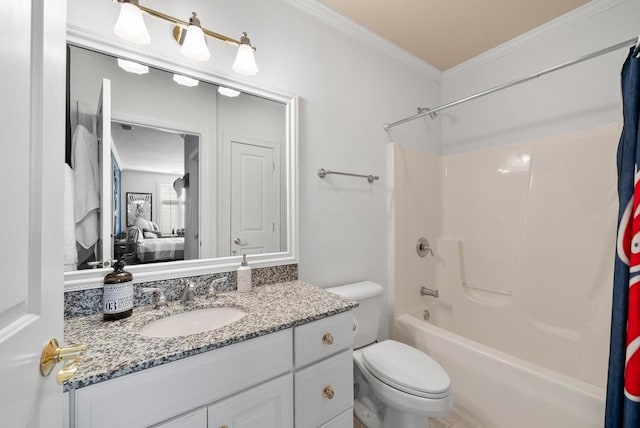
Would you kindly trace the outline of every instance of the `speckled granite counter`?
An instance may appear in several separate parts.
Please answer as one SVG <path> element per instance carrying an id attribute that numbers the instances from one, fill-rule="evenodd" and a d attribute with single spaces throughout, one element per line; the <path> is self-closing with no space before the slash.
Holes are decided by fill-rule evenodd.
<path id="1" fill-rule="evenodd" d="M 323 318 L 352 309 L 358 303 L 352 302 L 301 281 L 259 286 L 247 293 L 230 292 L 220 293 L 213 302 L 199 296 L 193 305 L 187 307 L 178 301 L 170 302 L 168 307 L 155 309 L 151 306 L 135 308 L 132 316 L 122 320 L 108 322 L 102 321 L 102 314 L 73 318 L 65 320 L 65 346 L 85 344 L 89 347 L 86 356 L 72 380 L 64 385 L 65 390 L 76 389 L 222 347 Z M 187 336 L 166 338 L 144 337 L 137 332 L 148 323 L 175 313 L 215 306 L 234 306 L 242 309 L 248 314 L 238 321 L 215 330 Z"/>

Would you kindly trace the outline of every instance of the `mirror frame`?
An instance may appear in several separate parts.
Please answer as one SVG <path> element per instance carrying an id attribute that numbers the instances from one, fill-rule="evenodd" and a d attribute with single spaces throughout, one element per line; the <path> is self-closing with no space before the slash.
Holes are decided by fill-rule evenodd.
<path id="1" fill-rule="evenodd" d="M 285 164 L 282 168 L 286 175 L 287 250 L 283 252 L 251 255 L 247 255 L 248 262 L 254 268 L 293 264 L 299 263 L 299 248 L 298 169 L 298 96 L 284 91 L 260 88 L 249 84 L 212 73 L 204 69 L 188 67 L 153 50 L 142 51 L 115 38 L 110 38 L 83 27 L 67 24 L 67 44 L 117 57 L 128 59 L 170 72 L 180 73 L 208 83 L 230 87 L 248 94 L 258 96 L 285 104 L 286 131 Z M 242 257 L 238 256 L 134 265 L 127 266 L 127 270 L 132 273 L 135 282 L 143 282 L 232 271 L 240 265 Z M 71 291 L 103 287 L 103 277 L 113 269 L 110 268 L 95 269 L 64 272 L 64 290 Z"/>

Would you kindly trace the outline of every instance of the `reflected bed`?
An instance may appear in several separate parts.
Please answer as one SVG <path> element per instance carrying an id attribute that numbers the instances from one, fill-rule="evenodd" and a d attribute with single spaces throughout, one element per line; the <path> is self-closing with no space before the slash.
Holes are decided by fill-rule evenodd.
<path id="1" fill-rule="evenodd" d="M 167 237 L 145 237 L 139 228 L 134 226 L 129 228 L 128 232 L 127 247 L 126 253 L 135 256 L 134 263 L 145 262 L 153 262 L 179 260 L 184 260 L 184 236 L 177 237 L 173 236 Z"/>

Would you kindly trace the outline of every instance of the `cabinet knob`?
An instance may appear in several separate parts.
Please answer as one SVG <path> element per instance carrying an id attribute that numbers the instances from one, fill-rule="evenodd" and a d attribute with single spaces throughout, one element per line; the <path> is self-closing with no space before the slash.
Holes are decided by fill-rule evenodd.
<path id="1" fill-rule="evenodd" d="M 226 425 L 221 425 L 220 428 L 229 428 L 228 425 L 224 424 Z"/>
<path id="2" fill-rule="evenodd" d="M 323 397 L 330 400 L 334 397 L 335 394 L 331 386 L 326 386 L 323 391 L 322 394 Z"/>
<path id="3" fill-rule="evenodd" d="M 334 341 L 334 339 L 331 333 L 325 333 L 322 338 L 322 343 L 325 345 L 332 345 Z"/>

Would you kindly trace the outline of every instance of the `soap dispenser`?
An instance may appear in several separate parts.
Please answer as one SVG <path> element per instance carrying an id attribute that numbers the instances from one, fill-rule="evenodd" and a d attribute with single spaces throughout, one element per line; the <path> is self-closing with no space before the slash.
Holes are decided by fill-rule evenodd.
<path id="1" fill-rule="evenodd" d="M 103 290 L 103 320 L 110 321 L 125 318 L 131 315 L 133 311 L 133 277 L 131 273 L 124 270 L 125 262 L 121 259 L 114 264 L 114 271 L 105 276 Z"/>
<path id="2" fill-rule="evenodd" d="M 246 254 L 243 254 L 243 259 L 241 265 L 237 271 L 237 290 L 240 292 L 247 292 L 251 291 L 251 283 L 252 285 L 251 277 L 251 267 L 247 263 L 246 258 Z"/>

